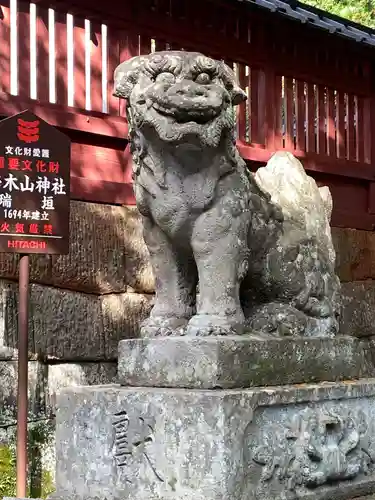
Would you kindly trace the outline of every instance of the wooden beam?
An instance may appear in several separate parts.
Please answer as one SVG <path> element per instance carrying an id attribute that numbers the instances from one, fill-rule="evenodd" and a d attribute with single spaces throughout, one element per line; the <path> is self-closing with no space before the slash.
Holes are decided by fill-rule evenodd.
<path id="1" fill-rule="evenodd" d="M 0 92 L 0 116 L 5 117 L 15 114 L 28 109 L 52 125 L 64 129 L 86 132 L 93 134 L 107 136 L 120 139 L 126 139 L 128 131 L 127 123 L 125 119 L 120 117 L 107 115 L 103 113 L 80 110 L 79 112 L 73 107 L 62 106 L 53 104 L 41 104 L 33 100 L 22 99 Z"/>

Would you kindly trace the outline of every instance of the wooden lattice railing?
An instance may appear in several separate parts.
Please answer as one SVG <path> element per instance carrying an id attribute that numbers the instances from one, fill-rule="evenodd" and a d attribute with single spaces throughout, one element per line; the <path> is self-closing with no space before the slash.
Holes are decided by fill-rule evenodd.
<path id="1" fill-rule="evenodd" d="M 175 49 L 198 50 L 227 61 L 236 71 L 242 87 L 248 92 L 248 101 L 239 107 L 237 139 L 241 153 L 248 161 L 265 162 L 275 150 L 286 149 L 303 158 L 305 167 L 318 173 L 349 179 L 363 203 L 364 195 L 362 182 L 367 182 L 367 196 L 372 193 L 374 175 L 371 127 L 374 114 L 374 98 L 369 65 L 365 56 L 352 57 L 347 53 L 339 53 L 334 40 L 324 51 L 310 31 L 297 25 L 293 40 L 287 33 L 284 24 L 276 16 L 268 18 L 258 12 L 248 16 L 232 7 L 225 11 L 218 1 L 216 11 L 209 10 L 210 0 L 200 0 L 200 10 L 193 8 L 194 0 L 144 0 L 135 13 L 129 8 L 116 18 L 103 18 L 93 9 L 92 16 L 72 5 L 69 13 L 61 11 L 59 5 L 67 7 L 65 2 L 58 3 L 56 10 L 28 2 L 0 0 L 0 115 L 5 116 L 29 107 L 50 123 L 67 130 L 73 140 L 72 188 L 74 197 L 116 203 L 131 202 L 129 156 L 123 153 L 127 131 L 122 104 L 112 96 L 112 75 L 118 63 L 132 56 L 156 50 Z M 336 193 L 348 192 L 335 181 Z"/>

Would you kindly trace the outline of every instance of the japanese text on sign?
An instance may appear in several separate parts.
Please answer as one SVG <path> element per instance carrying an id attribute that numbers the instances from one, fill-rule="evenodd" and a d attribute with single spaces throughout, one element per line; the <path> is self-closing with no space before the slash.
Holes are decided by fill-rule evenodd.
<path id="1" fill-rule="evenodd" d="M 16 251 L 22 248 L 28 248 L 31 252 L 50 253 L 68 253 L 70 186 L 70 140 L 54 128 L 27 111 L 0 122 L 0 251 Z M 28 241 L 28 246 L 23 246 L 22 241 Z M 31 244 L 32 240 L 38 243 Z"/>

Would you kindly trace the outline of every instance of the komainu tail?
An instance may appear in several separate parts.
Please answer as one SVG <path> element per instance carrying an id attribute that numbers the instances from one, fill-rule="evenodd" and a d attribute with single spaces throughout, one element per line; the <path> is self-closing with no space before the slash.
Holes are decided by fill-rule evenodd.
<path id="1" fill-rule="evenodd" d="M 250 258 L 248 275 L 243 284 L 241 297 L 249 325 L 252 329 L 265 333 L 276 335 L 334 336 L 338 330 L 338 320 L 340 308 L 340 284 L 335 272 L 335 252 L 331 236 L 330 221 L 332 210 L 332 198 L 328 187 L 319 188 L 313 178 L 307 175 L 300 161 L 289 152 L 278 152 L 273 156 L 265 167 L 259 169 L 255 175 L 255 180 L 262 189 L 271 195 L 271 202 L 282 210 L 283 216 L 282 227 L 272 244 L 264 247 L 260 269 L 258 261 L 254 269 Z M 253 240 L 251 234 L 249 238 L 250 254 Z M 260 287 L 252 287 L 252 283 L 260 283 Z"/>

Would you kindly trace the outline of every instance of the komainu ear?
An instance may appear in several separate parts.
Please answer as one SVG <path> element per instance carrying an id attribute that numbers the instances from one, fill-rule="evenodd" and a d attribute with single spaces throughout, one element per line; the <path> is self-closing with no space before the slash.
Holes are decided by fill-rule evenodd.
<path id="1" fill-rule="evenodd" d="M 238 105 L 247 100 L 247 94 L 242 90 L 238 84 L 234 71 L 223 61 L 221 61 L 219 66 L 221 75 L 224 83 L 227 89 L 230 94 L 233 105 Z"/>
<path id="2" fill-rule="evenodd" d="M 138 80 L 139 71 L 141 63 L 141 57 L 137 56 L 131 59 L 126 61 L 122 63 L 115 69 L 114 76 L 114 81 L 113 96 L 124 99 L 129 99 L 131 93 L 134 87 Z"/>
<path id="3" fill-rule="evenodd" d="M 238 105 L 247 100 L 247 94 L 237 85 L 235 85 L 231 93 L 232 99 L 232 104 L 234 105 Z"/>

